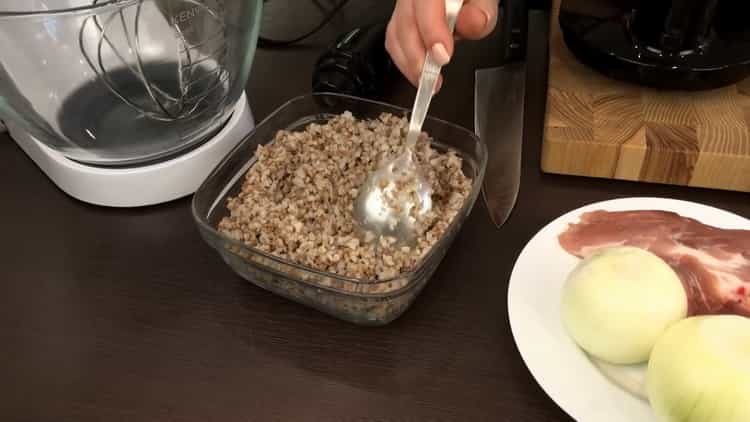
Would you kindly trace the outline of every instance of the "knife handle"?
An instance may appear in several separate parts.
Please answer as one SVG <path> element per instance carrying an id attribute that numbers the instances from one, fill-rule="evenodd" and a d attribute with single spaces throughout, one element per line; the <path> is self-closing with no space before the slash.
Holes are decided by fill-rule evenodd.
<path id="1" fill-rule="evenodd" d="M 528 27 L 528 5 L 526 0 L 501 0 L 500 9 L 500 27 L 503 32 L 503 58 L 508 61 L 523 61 L 526 57 L 526 51 Z"/>

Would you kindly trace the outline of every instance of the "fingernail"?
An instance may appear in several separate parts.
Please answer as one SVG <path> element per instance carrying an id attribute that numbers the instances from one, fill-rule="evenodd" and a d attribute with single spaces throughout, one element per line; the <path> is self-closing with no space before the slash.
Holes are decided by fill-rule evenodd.
<path id="1" fill-rule="evenodd" d="M 482 29 L 486 29 L 489 23 L 491 18 L 489 14 L 486 10 L 482 10 L 482 13 L 485 19 L 485 21 L 482 27 L 484 28 Z"/>
<path id="2" fill-rule="evenodd" d="M 450 57 L 445 47 L 442 43 L 436 43 L 431 50 L 431 54 L 434 60 L 441 66 L 448 64 L 450 60 Z"/>

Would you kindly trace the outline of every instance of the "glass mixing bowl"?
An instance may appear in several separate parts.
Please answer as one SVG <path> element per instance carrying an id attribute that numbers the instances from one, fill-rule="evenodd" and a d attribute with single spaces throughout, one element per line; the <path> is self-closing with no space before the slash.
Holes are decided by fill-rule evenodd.
<path id="1" fill-rule="evenodd" d="M 264 252 L 235 240 L 217 230 L 218 223 L 229 213 L 226 207 L 228 198 L 235 197 L 242 188 L 245 174 L 256 162 L 254 154 L 258 146 L 271 143 L 279 130 L 301 131 L 311 123 L 323 123 L 332 117 L 347 111 L 359 119 L 376 118 L 384 112 L 403 116 L 408 110 L 396 106 L 354 97 L 326 93 L 307 95 L 293 99 L 283 105 L 258 125 L 256 129 L 218 165 L 193 197 L 193 214 L 202 237 L 224 260 L 241 277 L 264 289 L 346 321 L 365 326 L 378 326 L 388 324 L 404 313 L 411 305 L 436 271 L 475 205 L 480 192 L 487 164 L 487 150 L 485 144 L 472 132 L 450 123 L 431 117 L 426 118 L 423 129 L 433 137 L 432 147 L 442 151 L 452 150 L 463 159 L 463 173 L 472 179 L 471 191 L 460 212 L 452 221 L 444 234 L 413 270 L 387 280 L 355 279 L 317 270 Z"/>
<path id="2" fill-rule="evenodd" d="M 0 117 L 27 130 L 40 141 L 71 159 L 88 164 L 110 166 L 134 165 L 167 158 L 202 143 L 216 133 L 228 119 L 245 86 L 253 60 L 259 30 L 262 0 L 7 0 L 0 3 Z"/>

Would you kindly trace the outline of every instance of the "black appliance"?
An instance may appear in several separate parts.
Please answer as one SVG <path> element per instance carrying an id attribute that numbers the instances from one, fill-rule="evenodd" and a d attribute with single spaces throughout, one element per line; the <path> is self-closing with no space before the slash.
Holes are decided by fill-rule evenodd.
<path id="1" fill-rule="evenodd" d="M 385 38 L 387 21 L 354 29 L 339 36 L 331 46 L 320 56 L 315 65 L 312 82 L 314 92 L 331 92 L 377 99 L 382 94 L 392 75 L 398 71 L 385 49 Z M 526 46 L 528 9 L 537 9 L 549 10 L 550 0 L 499 0 L 501 5 L 497 28 L 500 32 L 502 49 L 500 56 L 503 62 L 523 60 L 525 56 Z"/>
<path id="2" fill-rule="evenodd" d="M 732 84 L 750 76 L 750 2 L 746 0 L 562 0 L 559 16 L 559 21 L 566 45 L 579 60 L 602 73 L 614 78 L 656 88 L 692 90 L 713 89 Z"/>
<path id="3" fill-rule="evenodd" d="M 396 68 L 385 48 L 385 38 L 387 22 L 356 28 L 341 35 L 337 39 L 317 60 L 313 74 L 313 92 L 332 92 L 369 98 L 374 98 L 381 94 L 390 74 Z"/>

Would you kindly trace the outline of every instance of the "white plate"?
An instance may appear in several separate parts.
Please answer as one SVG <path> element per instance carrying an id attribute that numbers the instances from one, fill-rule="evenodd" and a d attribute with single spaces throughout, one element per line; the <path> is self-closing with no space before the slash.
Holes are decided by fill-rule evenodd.
<path id="1" fill-rule="evenodd" d="M 696 203 L 660 198 L 626 198 L 592 204 L 573 211 L 553 221 L 533 237 L 520 254 L 511 275 L 508 294 L 508 309 L 511 328 L 518 349 L 528 369 L 542 388 L 562 409 L 579 422 L 648 422 L 656 420 L 647 402 L 627 392 L 606 378 L 570 338 L 565 331 L 560 318 L 560 300 L 561 290 L 567 276 L 580 260 L 563 250 L 556 237 L 565 230 L 569 223 L 577 222 L 583 212 L 599 209 L 612 211 L 633 210 L 658 210 L 673 211 L 685 216 L 694 218 L 706 224 L 725 228 L 750 229 L 750 220 L 729 212 Z"/>

